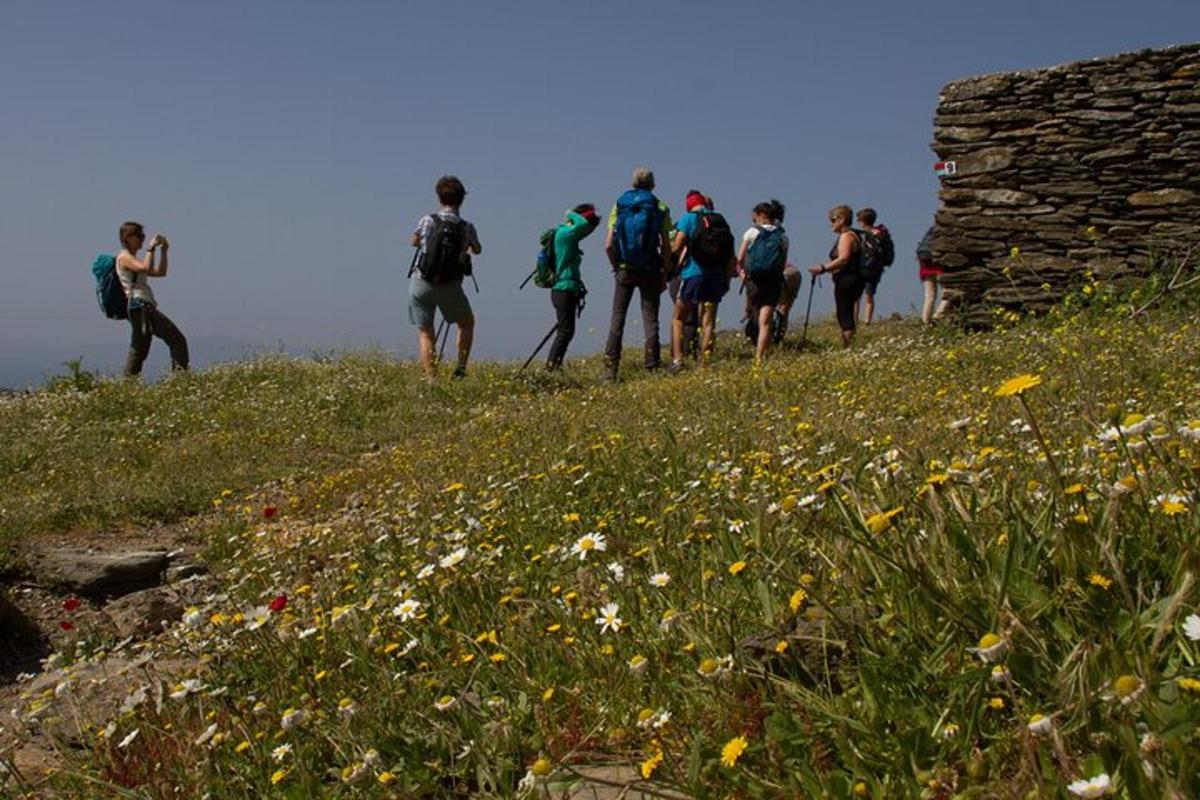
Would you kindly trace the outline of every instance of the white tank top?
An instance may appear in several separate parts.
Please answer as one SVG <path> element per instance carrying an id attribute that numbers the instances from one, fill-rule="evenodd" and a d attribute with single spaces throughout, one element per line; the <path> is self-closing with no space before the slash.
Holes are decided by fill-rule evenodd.
<path id="1" fill-rule="evenodd" d="M 156 304 L 153 293 L 148 283 L 148 275 L 144 272 L 134 272 L 121 267 L 118 259 L 116 270 L 118 277 L 128 299 L 136 299 L 148 304 Z M 122 254 L 130 255 L 127 250 Z"/>

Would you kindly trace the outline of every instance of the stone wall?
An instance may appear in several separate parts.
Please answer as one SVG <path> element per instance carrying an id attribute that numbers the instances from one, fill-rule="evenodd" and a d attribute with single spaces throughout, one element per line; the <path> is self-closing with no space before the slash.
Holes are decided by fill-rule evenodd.
<path id="1" fill-rule="evenodd" d="M 975 77 L 944 86 L 936 116 L 933 149 L 941 161 L 954 161 L 954 173 L 942 177 L 933 248 L 935 259 L 945 267 L 947 294 L 969 322 L 987 324 L 995 307 L 1043 311 L 1089 268 L 1101 277 L 1144 274 L 1154 257 L 1200 238 L 1200 43 L 1159 50 L 1149 50 L 1046 69 Z"/>

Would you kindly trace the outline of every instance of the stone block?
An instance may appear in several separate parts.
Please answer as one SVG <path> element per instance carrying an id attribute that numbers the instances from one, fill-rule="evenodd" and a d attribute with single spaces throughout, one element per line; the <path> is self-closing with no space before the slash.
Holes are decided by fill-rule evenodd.
<path id="1" fill-rule="evenodd" d="M 162 581 L 167 562 L 167 553 L 162 551 L 91 552 L 86 550 L 65 549 L 46 553 L 31 566 L 39 583 L 48 586 L 63 586 L 88 596 L 117 596 L 159 585 Z"/>
<path id="2" fill-rule="evenodd" d="M 161 632 L 165 625 L 171 625 L 178 621 L 183 613 L 184 607 L 174 593 L 165 587 L 158 587 L 128 594 L 106 605 L 104 610 L 113 623 L 121 637 L 144 638 Z"/>
<path id="3" fill-rule="evenodd" d="M 1130 206 L 1139 207 L 1154 207 L 1184 205 L 1195 203 L 1197 196 L 1193 191 L 1171 187 L 1154 190 L 1136 192 L 1125 198 Z"/>

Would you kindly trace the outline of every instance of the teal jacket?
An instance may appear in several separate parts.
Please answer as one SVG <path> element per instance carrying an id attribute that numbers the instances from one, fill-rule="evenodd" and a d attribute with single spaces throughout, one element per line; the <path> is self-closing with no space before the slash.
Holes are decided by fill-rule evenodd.
<path id="1" fill-rule="evenodd" d="M 583 254 L 579 246 L 580 241 L 594 230 L 585 218 L 572 211 L 567 211 L 567 221 L 556 228 L 555 237 L 556 270 L 557 280 L 551 288 L 558 291 L 584 292 L 580 268 Z"/>

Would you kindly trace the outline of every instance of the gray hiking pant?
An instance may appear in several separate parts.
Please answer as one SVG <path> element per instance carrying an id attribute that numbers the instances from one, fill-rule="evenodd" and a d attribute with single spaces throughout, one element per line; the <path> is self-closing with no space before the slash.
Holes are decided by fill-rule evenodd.
<path id="1" fill-rule="evenodd" d="M 615 283 L 609 335 L 605 352 L 606 363 L 615 370 L 621 359 L 623 333 L 628 309 L 635 290 L 639 292 L 645 338 L 644 345 L 644 366 L 648 369 L 657 369 L 661 364 L 661 352 L 659 334 L 659 315 L 660 297 L 663 288 L 661 273 L 657 270 L 641 270 L 621 269 L 614 272 Z"/>
<path id="2" fill-rule="evenodd" d="M 188 345 L 186 339 L 176 325 L 153 305 L 142 305 L 130 308 L 129 315 L 132 331 L 131 342 L 124 369 L 125 376 L 139 375 L 152 343 L 152 337 L 156 336 L 164 341 L 168 346 L 173 370 L 187 370 L 189 363 Z"/>

